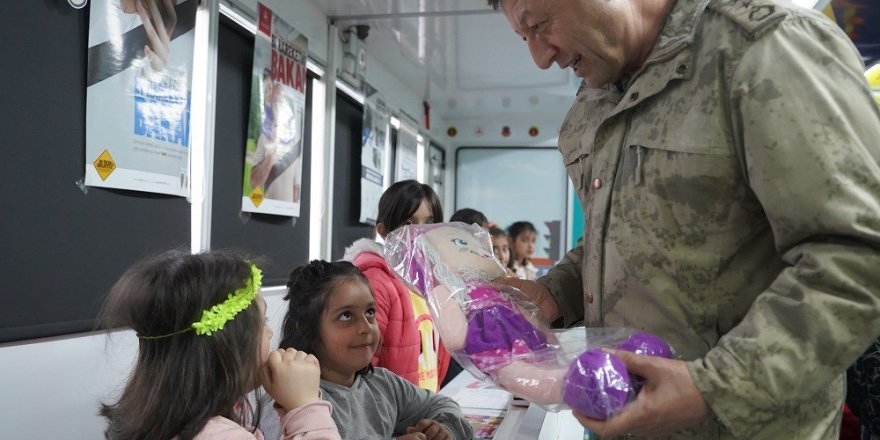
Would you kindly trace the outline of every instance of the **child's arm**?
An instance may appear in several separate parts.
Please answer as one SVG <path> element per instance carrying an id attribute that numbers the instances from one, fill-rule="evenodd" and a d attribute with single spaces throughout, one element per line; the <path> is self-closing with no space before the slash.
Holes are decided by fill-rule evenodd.
<path id="1" fill-rule="evenodd" d="M 263 386 L 275 400 L 275 407 L 281 420 L 281 439 L 341 439 L 337 428 L 331 417 L 331 403 L 321 400 L 320 387 L 320 364 L 314 356 L 289 348 L 271 352 L 264 368 Z"/>
<path id="2" fill-rule="evenodd" d="M 314 356 L 291 348 L 279 349 L 271 352 L 263 368 L 263 387 L 273 398 L 278 406 L 287 411 L 291 411 L 312 402 L 320 400 L 320 364 Z"/>
<path id="3" fill-rule="evenodd" d="M 398 418 L 394 430 L 396 435 L 407 433 L 407 428 L 416 426 L 423 419 L 435 420 L 443 425 L 452 435 L 457 440 L 470 440 L 473 433 L 469 424 L 464 418 L 458 404 L 448 397 L 419 388 L 398 376 L 386 370 L 378 369 L 375 372 L 377 380 L 382 380 L 390 390 L 389 397 L 395 399 L 398 410 Z"/>
<path id="4" fill-rule="evenodd" d="M 325 401 L 315 401 L 288 412 L 282 415 L 283 410 L 277 410 L 281 418 L 282 434 L 281 439 L 286 440 L 302 439 L 329 440 L 334 440 L 341 439 L 336 426 L 331 416 L 332 407 L 330 403 Z"/>

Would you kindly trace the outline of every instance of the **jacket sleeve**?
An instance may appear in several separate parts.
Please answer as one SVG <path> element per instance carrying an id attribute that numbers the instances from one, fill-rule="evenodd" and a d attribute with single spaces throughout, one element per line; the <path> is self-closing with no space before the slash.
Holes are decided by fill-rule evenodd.
<path id="1" fill-rule="evenodd" d="M 389 291 L 390 287 L 390 283 L 385 279 L 386 275 L 379 270 L 375 269 L 369 269 L 363 272 L 367 278 L 373 293 L 375 302 L 375 318 L 379 329 L 379 333 L 383 338 L 387 335 L 389 318 L 394 302 L 398 300 L 396 293 Z M 382 351 L 380 347 L 373 356 L 372 365 L 386 367 L 383 363 L 380 355 Z"/>
<path id="2" fill-rule="evenodd" d="M 564 322 L 564 327 L 569 327 L 583 320 L 585 316 L 584 303 L 584 295 L 582 277 L 584 248 L 580 243 L 572 249 L 545 275 L 535 281 L 547 289 L 556 300 L 559 306 Z"/>
<path id="3" fill-rule="evenodd" d="M 744 161 L 749 185 L 763 207 L 775 241 L 776 251 L 786 265 L 775 280 L 758 296 L 742 321 L 721 339 L 702 359 L 687 363 L 692 378 L 718 419 L 738 438 L 750 438 L 782 408 L 800 404 L 830 386 L 880 333 L 880 175 L 878 141 L 880 137 L 880 115 L 863 77 L 863 65 L 854 47 L 832 22 L 811 17 L 790 18 L 752 44 L 742 56 L 732 75 L 729 89 L 733 135 Z"/>
<path id="4" fill-rule="evenodd" d="M 451 361 L 451 355 L 446 348 L 445 345 L 441 339 L 437 349 L 438 375 L 438 386 L 443 383 L 448 372 Z"/>
<path id="5" fill-rule="evenodd" d="M 389 388 L 392 392 L 398 408 L 398 419 L 394 431 L 398 433 L 405 433 L 407 428 L 413 426 L 422 419 L 432 419 L 441 423 L 453 436 L 457 440 L 470 440 L 473 434 L 471 426 L 465 419 L 458 404 L 450 398 L 418 387 L 390 372 L 377 370 L 377 373 L 385 375 L 383 380 L 387 380 Z"/>
<path id="6" fill-rule="evenodd" d="M 285 440 L 301 439 L 316 440 L 336 440 L 341 439 L 336 426 L 331 416 L 332 407 L 330 403 L 322 400 L 313 402 L 283 414 L 281 410 L 277 410 L 281 419 L 281 424 L 283 431 L 281 438 Z"/>

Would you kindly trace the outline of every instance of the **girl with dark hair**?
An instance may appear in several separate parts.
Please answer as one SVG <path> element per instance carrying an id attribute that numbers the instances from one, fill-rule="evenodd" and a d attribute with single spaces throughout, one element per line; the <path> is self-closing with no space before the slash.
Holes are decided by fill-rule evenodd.
<path id="1" fill-rule="evenodd" d="M 535 280 L 537 273 L 537 268 L 531 263 L 531 258 L 534 253 L 536 240 L 537 236 L 537 232 L 533 224 L 527 221 L 516 221 L 508 227 L 508 238 L 510 243 L 511 257 L 508 267 L 513 270 L 518 278 L 528 280 Z"/>
<path id="2" fill-rule="evenodd" d="M 489 229 L 489 222 L 486 216 L 480 211 L 470 208 L 462 208 L 453 213 L 448 222 L 461 222 L 467 224 L 476 224 L 485 229 Z"/>
<path id="3" fill-rule="evenodd" d="M 440 341 L 426 302 L 422 297 L 412 292 L 400 282 L 386 262 L 382 246 L 374 240 L 366 238 L 355 242 L 346 250 L 343 259 L 353 263 L 367 278 L 376 300 L 376 319 L 382 338 L 382 344 L 373 359 L 372 365 L 387 368 L 418 386 L 436 392 L 447 371 L 451 358 Z M 391 185 L 382 195 L 378 203 L 377 232 L 383 239 L 392 231 L 406 224 L 421 224 L 442 222 L 443 214 L 439 198 L 430 186 L 413 180 L 404 180 Z"/>
<path id="4" fill-rule="evenodd" d="M 110 291 L 101 315 L 103 326 L 108 329 L 124 326 L 135 330 L 139 342 L 137 363 L 119 399 L 111 404 L 102 404 L 100 412 L 109 422 L 104 436 L 108 439 L 264 439 L 257 427 L 246 427 L 260 419 L 259 407 L 253 408 L 245 396 L 262 385 L 275 400 L 285 439 L 338 439 L 339 435 L 330 415 L 330 404 L 319 399 L 319 364 L 314 356 L 294 350 L 268 350 L 272 334 L 265 317 L 265 302 L 259 291 L 262 275 L 257 266 L 234 254 L 223 252 L 210 252 L 195 255 L 175 250 L 141 261 L 126 271 Z"/>
<path id="5" fill-rule="evenodd" d="M 353 265 L 347 261 L 329 262 L 316 260 L 292 270 L 287 287 L 288 312 L 282 324 L 281 347 L 314 352 L 320 362 L 321 378 L 320 384 L 324 399 L 332 403 L 334 408 L 332 415 L 343 438 L 386 439 L 394 437 L 400 439 L 470 439 L 472 432 L 468 423 L 464 420 L 459 407 L 452 399 L 418 387 L 382 367 L 373 368 L 371 361 L 380 344 L 380 337 L 376 316 L 375 302 L 366 277 Z"/>
<path id="6" fill-rule="evenodd" d="M 489 226 L 489 232 L 491 239 L 493 251 L 494 255 L 505 269 L 508 276 L 511 277 L 516 277 L 516 274 L 514 270 L 510 268 L 511 255 L 510 254 L 509 238 L 506 231 L 493 224 Z"/>

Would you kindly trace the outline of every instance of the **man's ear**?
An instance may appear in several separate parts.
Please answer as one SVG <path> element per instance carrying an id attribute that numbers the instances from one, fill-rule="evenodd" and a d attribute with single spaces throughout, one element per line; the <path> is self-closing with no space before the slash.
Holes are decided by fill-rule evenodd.
<path id="1" fill-rule="evenodd" d="M 385 239 L 389 232 L 383 223 L 378 223 L 376 226 L 377 231 L 380 236 L 384 239 Z"/>

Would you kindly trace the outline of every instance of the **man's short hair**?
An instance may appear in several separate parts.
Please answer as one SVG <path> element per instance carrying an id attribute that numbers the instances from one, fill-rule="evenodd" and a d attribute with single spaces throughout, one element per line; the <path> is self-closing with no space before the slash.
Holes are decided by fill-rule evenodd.
<path id="1" fill-rule="evenodd" d="M 488 0 L 488 5 L 492 7 L 493 9 L 498 10 L 500 9 L 500 1 L 502 0 Z"/>

